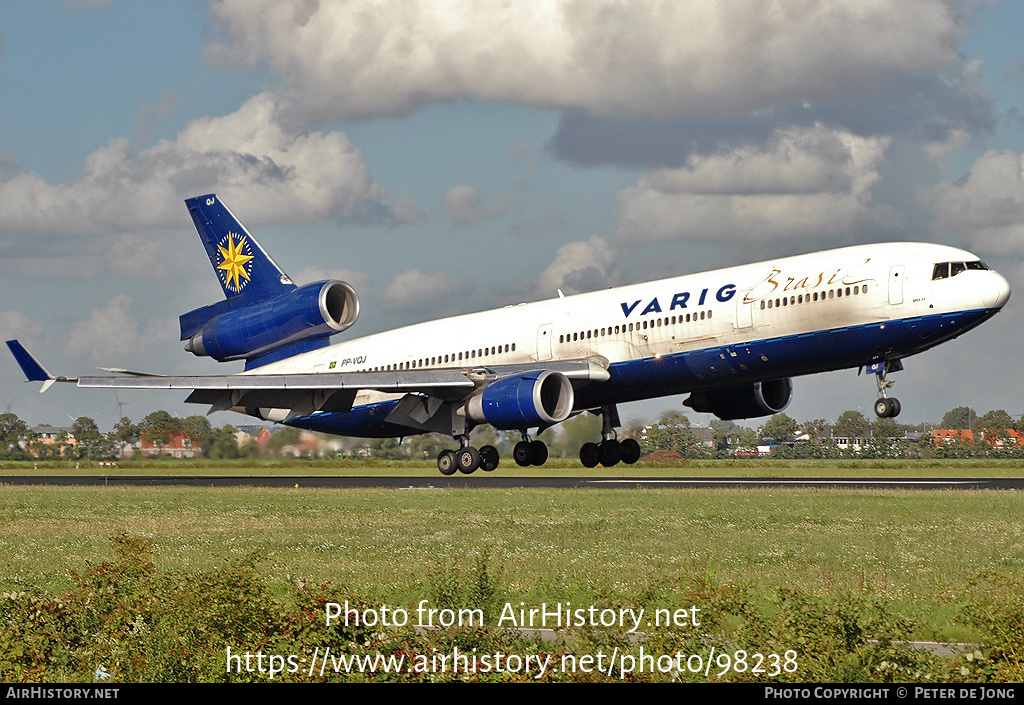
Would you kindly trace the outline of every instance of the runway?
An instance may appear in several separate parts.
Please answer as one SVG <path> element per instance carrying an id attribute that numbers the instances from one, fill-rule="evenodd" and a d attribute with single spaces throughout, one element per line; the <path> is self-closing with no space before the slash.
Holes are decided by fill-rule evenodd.
<path id="1" fill-rule="evenodd" d="M 889 489 L 944 490 L 952 489 L 975 490 L 1024 490 L 1024 478 L 752 478 L 643 478 L 560 477 L 556 475 L 541 477 L 517 476 L 513 473 L 477 474 L 470 476 L 409 477 L 405 476 L 290 476 L 268 477 L 230 476 L 36 476 L 24 475 L 0 477 L 0 484 L 21 485 L 86 486 L 144 486 L 251 487 L 350 488 L 386 488 L 402 490 L 417 490 L 467 488 L 580 488 L 624 490 L 628 489 L 765 488 L 803 487 L 808 488 Z"/>

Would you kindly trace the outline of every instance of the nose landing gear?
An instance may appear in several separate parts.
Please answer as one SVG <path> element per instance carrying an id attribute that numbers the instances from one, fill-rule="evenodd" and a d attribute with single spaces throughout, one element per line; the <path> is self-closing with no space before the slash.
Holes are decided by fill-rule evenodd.
<path id="1" fill-rule="evenodd" d="M 887 380 L 886 375 L 891 372 L 899 371 L 903 369 L 902 363 L 898 360 L 894 360 L 881 363 L 876 363 L 868 366 L 867 371 L 875 373 L 878 392 L 878 398 L 874 405 L 874 411 L 879 418 L 893 418 L 899 415 L 902 406 L 897 398 L 888 396 L 886 390 L 894 384 L 894 380 Z"/>

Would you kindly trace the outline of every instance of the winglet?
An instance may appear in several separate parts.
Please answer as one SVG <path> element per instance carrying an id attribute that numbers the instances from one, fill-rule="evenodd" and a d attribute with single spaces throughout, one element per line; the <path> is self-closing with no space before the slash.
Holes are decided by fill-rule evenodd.
<path id="1" fill-rule="evenodd" d="M 40 381 L 44 383 L 39 393 L 45 392 L 55 381 L 73 381 L 67 378 L 54 378 L 18 340 L 10 340 L 6 342 L 28 381 Z"/>

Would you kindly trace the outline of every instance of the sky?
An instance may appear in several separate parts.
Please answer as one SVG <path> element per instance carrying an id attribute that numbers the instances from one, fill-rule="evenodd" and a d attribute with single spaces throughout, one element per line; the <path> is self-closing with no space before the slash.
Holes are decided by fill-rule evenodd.
<path id="1" fill-rule="evenodd" d="M 21 339 L 53 374 L 91 374 L 97 366 L 180 374 L 221 374 L 241 369 L 185 353 L 178 339 L 178 315 L 222 298 L 182 200 L 216 192 L 297 283 L 340 277 L 360 292 L 361 318 L 340 340 L 434 318 L 620 285 L 845 245 L 906 240 L 952 244 L 972 251 L 1008 278 L 1016 294 L 994 320 L 957 340 L 905 361 L 891 393 L 901 399 L 903 423 L 936 422 L 955 405 L 1024 413 L 1024 313 L 1024 44 L 1024 2 L 887 0 L 682 3 L 653 0 L 485 1 L 173 0 L 0 0 L 0 335 Z M 175 393 L 89 391 L 58 385 L 40 396 L 9 356 L 0 365 L 0 406 L 33 424 L 70 425 L 70 417 L 91 416 L 106 430 L 122 413 L 136 420 L 161 407 L 180 415 L 204 412 Z M 794 419 L 834 418 L 849 408 L 871 415 L 875 381 L 850 370 L 795 379 Z M 623 406 L 623 420 L 686 410 L 674 397 Z M 243 417 L 220 411 L 214 423 L 240 423 Z"/>

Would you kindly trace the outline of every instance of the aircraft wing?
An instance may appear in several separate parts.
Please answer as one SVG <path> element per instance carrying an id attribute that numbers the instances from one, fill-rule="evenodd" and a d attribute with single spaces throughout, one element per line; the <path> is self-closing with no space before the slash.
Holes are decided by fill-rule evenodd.
<path id="1" fill-rule="evenodd" d="M 540 370 L 559 372 L 576 384 L 609 379 L 607 361 L 602 358 L 460 368 L 407 370 L 383 372 L 354 372 L 299 374 L 247 374 L 200 376 L 163 376 L 119 370 L 124 376 L 106 376 L 54 377 L 15 339 L 7 343 L 29 381 L 43 381 L 43 391 L 55 382 L 75 383 L 80 388 L 145 389 L 186 389 L 193 390 L 185 402 L 211 404 L 210 412 L 237 407 L 264 407 L 290 409 L 289 418 L 307 415 L 317 411 L 349 412 L 357 393 L 362 390 L 429 395 L 448 401 L 464 400 L 476 389 L 502 377 Z"/>

